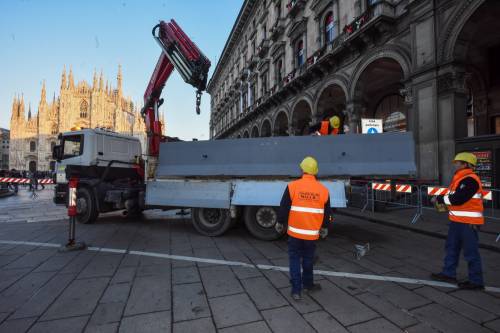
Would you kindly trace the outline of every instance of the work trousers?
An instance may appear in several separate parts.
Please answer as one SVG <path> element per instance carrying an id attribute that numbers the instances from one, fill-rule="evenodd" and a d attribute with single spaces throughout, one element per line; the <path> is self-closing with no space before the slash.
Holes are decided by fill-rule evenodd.
<path id="1" fill-rule="evenodd" d="M 459 263 L 461 249 L 463 249 L 464 253 L 464 257 L 468 264 L 469 282 L 479 285 L 484 285 L 483 279 L 481 259 L 478 247 L 478 232 L 474 225 L 464 223 L 450 222 L 445 248 L 446 254 L 444 262 L 443 274 L 456 279 L 456 270 Z"/>
<path id="2" fill-rule="evenodd" d="M 290 281 L 292 285 L 292 294 L 300 294 L 303 287 L 305 288 L 312 287 L 313 283 L 313 264 L 316 245 L 316 241 L 310 240 L 303 240 L 289 236 L 288 241 L 289 267 L 290 277 Z M 302 274 L 301 271 L 301 265 L 302 267 Z"/>

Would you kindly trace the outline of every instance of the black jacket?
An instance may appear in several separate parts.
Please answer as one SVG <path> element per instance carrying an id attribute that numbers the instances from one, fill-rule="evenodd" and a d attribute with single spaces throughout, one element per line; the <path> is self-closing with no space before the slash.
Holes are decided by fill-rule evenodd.
<path id="1" fill-rule="evenodd" d="M 473 197 L 477 192 L 479 188 L 478 182 L 471 177 L 466 177 L 458 184 L 457 188 L 453 194 L 449 194 L 448 197 L 451 204 L 455 206 L 463 205 Z M 437 197 L 437 202 L 444 205 L 444 197 L 442 196 Z"/>

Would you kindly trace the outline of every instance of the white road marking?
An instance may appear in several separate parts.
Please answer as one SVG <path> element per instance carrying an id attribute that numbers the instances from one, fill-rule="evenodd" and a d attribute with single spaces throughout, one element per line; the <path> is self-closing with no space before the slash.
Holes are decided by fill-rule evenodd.
<path id="1" fill-rule="evenodd" d="M 258 264 L 256 265 L 248 263 L 236 261 L 230 261 L 214 259 L 175 255 L 155 252 L 136 251 L 132 251 L 124 249 L 118 249 L 98 247 L 88 247 L 87 250 L 92 251 L 112 253 L 136 255 L 161 258 L 175 260 L 224 265 L 244 267 L 263 270 L 273 270 L 277 271 L 288 272 L 288 267 L 268 265 Z M 320 275 L 344 278 L 359 279 L 410 284 L 423 285 L 450 288 L 457 288 L 457 285 L 437 281 L 389 276 L 351 273 L 345 272 L 318 270 L 314 270 L 314 273 Z M 11 245 L 21 245 L 59 248 L 62 244 L 19 241 L 0 240 L 0 244 Z M 496 287 L 485 287 L 485 290 L 489 292 L 500 293 L 500 288 Z"/>

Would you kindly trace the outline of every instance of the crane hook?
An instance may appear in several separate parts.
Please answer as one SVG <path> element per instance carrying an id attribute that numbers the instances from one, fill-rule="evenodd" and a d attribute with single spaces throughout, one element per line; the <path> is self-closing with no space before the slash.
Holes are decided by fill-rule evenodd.
<path id="1" fill-rule="evenodd" d="M 197 90 L 196 93 L 196 112 L 199 116 L 200 113 L 200 109 L 201 99 L 202 92 L 199 90 Z"/>

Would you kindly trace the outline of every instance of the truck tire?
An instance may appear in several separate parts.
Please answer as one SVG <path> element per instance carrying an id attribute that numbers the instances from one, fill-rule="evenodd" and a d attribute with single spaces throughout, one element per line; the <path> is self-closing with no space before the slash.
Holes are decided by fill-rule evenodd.
<path id="1" fill-rule="evenodd" d="M 206 236 L 219 236 L 225 233 L 232 225 L 232 221 L 230 211 L 226 209 L 206 208 L 191 208 L 191 217 L 194 228 L 200 233 Z"/>
<path id="2" fill-rule="evenodd" d="M 82 187 L 77 190 L 77 214 L 76 219 L 79 223 L 88 224 L 93 223 L 97 218 L 99 214 L 97 207 L 96 200 L 90 189 Z"/>
<path id="3" fill-rule="evenodd" d="M 273 207 L 263 206 L 246 206 L 244 212 L 244 221 L 247 228 L 250 233 L 255 237 L 262 240 L 275 240 L 283 236 L 275 230 L 275 225 L 277 222 L 278 212 L 277 208 Z"/>

